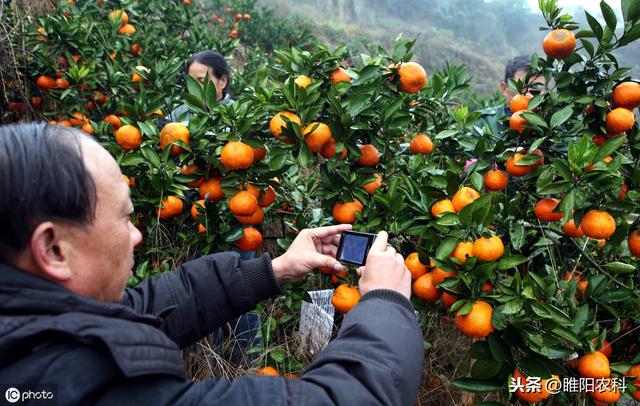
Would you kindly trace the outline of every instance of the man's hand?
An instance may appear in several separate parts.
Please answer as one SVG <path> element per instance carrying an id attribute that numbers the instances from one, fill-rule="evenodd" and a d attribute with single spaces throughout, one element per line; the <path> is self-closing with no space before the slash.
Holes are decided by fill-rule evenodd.
<path id="1" fill-rule="evenodd" d="M 276 279 L 281 283 L 294 282 L 301 279 L 309 273 L 312 269 L 320 267 L 328 267 L 338 272 L 347 269 L 335 259 L 338 244 L 343 231 L 351 230 L 352 226 L 348 224 L 341 225 L 315 228 L 302 230 L 297 236 L 289 248 L 283 255 L 272 260 L 272 266 Z"/>
<path id="2" fill-rule="evenodd" d="M 388 236 L 387 232 L 381 231 L 378 234 L 369 252 L 365 266 L 358 269 L 358 273 L 361 277 L 359 281 L 359 290 L 362 296 L 370 291 L 378 289 L 386 289 L 396 291 L 409 299 L 411 295 L 411 275 L 404 263 L 404 259 L 394 248 L 387 244 Z"/>

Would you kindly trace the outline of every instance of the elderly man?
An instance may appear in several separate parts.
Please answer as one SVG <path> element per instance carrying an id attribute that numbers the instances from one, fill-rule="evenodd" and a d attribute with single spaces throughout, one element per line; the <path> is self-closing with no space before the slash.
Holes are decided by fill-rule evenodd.
<path id="1" fill-rule="evenodd" d="M 221 253 L 203 257 L 145 282 L 135 288 L 126 289 L 133 265 L 133 249 L 142 237 L 129 218 L 134 209 L 117 163 L 98 143 L 74 129 L 43 124 L 26 124 L 0 127 L 0 384 L 34 391 L 47 384 L 58 404 L 233 404 L 252 405 L 371 404 L 412 405 L 419 385 L 423 359 L 422 338 L 410 302 L 411 278 L 399 254 L 387 244 L 387 233 L 380 232 L 360 277 L 361 302 L 346 316 L 339 334 L 297 380 L 274 377 L 242 377 L 233 381 L 211 380 L 194 383 L 186 379 L 180 349 L 201 339 L 221 324 L 253 308 L 261 300 L 280 293 L 280 283 L 300 279 L 320 265 L 343 269 L 334 257 L 340 234 L 350 226 L 334 226 L 302 231 L 285 254 L 272 260 L 268 254 L 243 262 L 237 253 Z"/>

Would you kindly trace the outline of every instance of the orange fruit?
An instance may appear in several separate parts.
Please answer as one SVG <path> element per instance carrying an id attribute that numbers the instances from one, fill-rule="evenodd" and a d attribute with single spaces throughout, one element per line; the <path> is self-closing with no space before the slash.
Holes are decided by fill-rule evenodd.
<path id="1" fill-rule="evenodd" d="M 253 214 L 257 209 L 259 207 L 258 202 L 254 195 L 248 191 L 240 191 L 231 198 L 229 202 L 229 208 L 231 212 L 235 215 L 240 216 L 249 216 Z"/>
<path id="2" fill-rule="evenodd" d="M 457 244 L 454 250 L 449 256 L 459 260 L 462 264 L 466 263 L 467 259 L 467 255 L 469 256 L 473 256 L 473 244 L 468 241 L 462 241 Z"/>
<path id="3" fill-rule="evenodd" d="M 445 292 L 442 293 L 441 300 L 446 309 L 450 309 L 453 304 L 458 301 L 457 297 L 445 291 Z"/>
<path id="4" fill-rule="evenodd" d="M 629 189 L 629 186 L 625 183 L 623 183 L 620 190 L 619 194 L 617 195 L 617 199 L 619 200 L 623 200 L 625 197 Z"/>
<path id="5" fill-rule="evenodd" d="M 262 244 L 263 238 L 261 233 L 256 229 L 252 227 L 247 227 L 243 229 L 243 233 L 241 238 L 235 242 L 236 246 L 242 251 L 252 251 L 258 249 Z"/>
<path id="6" fill-rule="evenodd" d="M 131 125 L 126 125 L 121 127 L 116 131 L 115 135 L 116 141 L 120 147 L 124 150 L 133 150 L 139 148 L 141 144 L 142 139 L 141 132 L 135 127 Z"/>
<path id="7" fill-rule="evenodd" d="M 532 165 L 517 165 L 517 162 L 525 156 L 519 153 L 517 153 L 512 156 L 506 161 L 506 169 L 509 174 L 513 176 L 523 176 L 529 173 L 532 169 Z"/>
<path id="8" fill-rule="evenodd" d="M 547 56 L 558 59 L 563 59 L 572 54 L 576 46 L 576 38 L 572 31 L 565 29 L 556 29 L 549 32 L 545 37 L 543 41 L 543 50 Z"/>
<path id="9" fill-rule="evenodd" d="M 78 112 L 77 112 L 73 114 L 69 120 L 74 127 L 80 126 L 88 122 L 88 118 L 84 115 Z"/>
<path id="10" fill-rule="evenodd" d="M 526 110 L 519 110 L 521 111 L 514 112 L 511 116 L 509 120 L 509 124 L 510 128 L 518 132 L 519 133 L 521 133 L 525 130 L 525 126 L 528 122 L 525 118 L 521 117 L 522 113 L 530 113 L 530 111 Z"/>
<path id="11" fill-rule="evenodd" d="M 178 216 L 182 213 L 183 209 L 183 201 L 176 196 L 168 196 L 167 198 L 161 201 L 161 208 L 157 208 L 156 211 L 161 219 L 170 219 Z"/>
<path id="12" fill-rule="evenodd" d="M 628 241 L 628 247 L 632 255 L 638 258 L 640 258 L 640 230 L 635 230 L 629 234 Z"/>
<path id="13" fill-rule="evenodd" d="M 612 98 L 614 107 L 620 107 L 632 110 L 640 105 L 640 84 L 635 82 L 623 82 L 616 86 L 616 87 L 613 91 Z"/>
<path id="14" fill-rule="evenodd" d="M 484 185 L 487 190 L 493 191 L 497 191 L 506 189 L 508 182 L 508 175 L 504 172 L 500 170 L 490 170 L 485 173 L 484 178 Z"/>
<path id="15" fill-rule="evenodd" d="M 536 203 L 534 210 L 536 217 L 540 220 L 546 222 L 553 222 L 561 220 L 563 216 L 563 213 L 555 212 L 554 211 L 560 202 L 556 199 L 552 198 L 543 198 Z"/>
<path id="16" fill-rule="evenodd" d="M 334 294 L 332 295 L 331 302 L 335 309 L 339 312 L 343 314 L 348 313 L 352 308 L 356 306 L 360 299 L 360 294 L 357 288 L 349 286 L 345 284 L 342 284 L 336 288 Z"/>
<path id="17" fill-rule="evenodd" d="M 191 208 L 191 214 L 192 218 L 197 219 L 200 215 L 205 209 L 205 205 L 206 201 L 204 199 L 200 199 L 193 203 L 192 207 Z"/>
<path id="18" fill-rule="evenodd" d="M 509 109 L 514 113 L 519 111 L 526 110 L 528 109 L 528 105 L 532 97 L 527 95 L 517 94 L 512 99 L 509 105 Z"/>
<path id="19" fill-rule="evenodd" d="M 572 238 L 579 238 L 584 236 L 584 233 L 581 227 L 576 227 L 575 222 L 573 219 L 569 219 L 563 226 L 563 230 L 565 235 Z"/>
<path id="20" fill-rule="evenodd" d="M 243 15 L 243 19 L 245 20 L 249 20 L 251 19 L 251 15 L 248 13 L 244 13 Z"/>
<path id="21" fill-rule="evenodd" d="M 288 125 L 284 118 L 288 119 L 290 122 L 294 122 L 301 126 L 300 117 L 293 113 L 288 111 L 283 111 L 276 114 L 270 121 L 269 125 L 271 133 L 277 138 L 282 141 L 286 143 L 292 144 L 296 143 L 296 139 L 281 136 L 283 132 L 282 127 L 288 128 Z"/>
<path id="22" fill-rule="evenodd" d="M 337 154 L 336 147 L 336 141 L 332 138 L 331 138 L 324 144 L 320 151 L 320 153 L 324 158 L 328 159 L 336 155 Z M 347 154 L 347 150 L 344 146 L 340 156 L 340 160 L 344 159 Z"/>
<path id="23" fill-rule="evenodd" d="M 279 376 L 279 373 L 275 368 L 271 367 L 263 367 L 265 368 L 261 368 L 256 374 L 256 375 L 261 376 Z"/>
<path id="24" fill-rule="evenodd" d="M 465 207 L 480 197 L 480 194 L 474 189 L 470 187 L 462 187 L 455 193 L 452 199 L 452 203 L 456 212 L 459 212 Z"/>
<path id="25" fill-rule="evenodd" d="M 491 305 L 483 301 L 477 301 L 472 304 L 472 310 L 467 315 L 456 315 L 456 324 L 459 330 L 464 334 L 469 337 L 479 338 L 488 336 L 491 332 L 495 331 L 492 325 L 492 319 L 493 309 Z"/>
<path id="26" fill-rule="evenodd" d="M 433 144 L 431 139 L 427 136 L 423 134 L 418 134 L 411 140 L 410 145 L 410 150 L 412 154 L 420 154 L 427 155 L 431 153 L 433 149 Z"/>
<path id="27" fill-rule="evenodd" d="M 382 183 L 382 178 L 378 173 L 374 173 L 373 175 L 375 179 L 374 180 L 364 184 L 363 187 L 369 194 L 373 194 L 380 187 Z"/>
<path id="28" fill-rule="evenodd" d="M 496 235 L 493 235 L 489 238 L 481 237 L 473 242 L 472 247 L 472 255 L 483 261 L 494 261 L 502 257 L 504 253 L 504 246 L 501 238 Z"/>
<path id="29" fill-rule="evenodd" d="M 302 88 L 306 88 L 312 83 L 312 79 L 310 77 L 303 75 L 298 75 L 294 81 L 294 82 L 298 87 Z"/>
<path id="30" fill-rule="evenodd" d="M 267 148 L 253 148 L 252 146 L 252 149 L 254 153 L 254 163 L 258 162 L 263 159 L 266 155 L 267 150 L 265 149 Z"/>
<path id="31" fill-rule="evenodd" d="M 305 141 L 309 148 L 313 152 L 319 152 L 324 145 L 332 136 L 329 126 L 323 123 L 313 122 L 304 128 L 303 134 Z"/>
<path id="32" fill-rule="evenodd" d="M 176 141 L 180 141 L 188 145 L 190 144 L 190 133 L 187 127 L 181 123 L 173 122 L 165 125 L 162 129 L 160 133 L 160 147 L 163 149 L 172 143 Z M 184 149 L 177 145 L 172 145 L 171 150 L 171 155 L 178 155 L 184 151 Z"/>
<path id="33" fill-rule="evenodd" d="M 598 346 L 597 351 L 599 351 L 600 352 L 608 358 L 611 356 L 612 352 L 612 348 L 610 344 L 607 340 L 605 340 Z M 595 345 L 598 341 L 598 338 L 594 338 L 592 341 Z"/>
<path id="34" fill-rule="evenodd" d="M 615 232 L 616 226 L 615 220 L 607 211 L 589 210 L 583 217 L 580 226 L 586 236 L 596 239 L 608 239 Z"/>
<path id="35" fill-rule="evenodd" d="M 196 174 L 200 170 L 196 164 L 191 164 L 189 165 L 183 165 L 180 170 L 180 174 L 184 175 L 189 176 Z M 204 180 L 204 176 L 200 176 L 200 177 L 192 181 L 186 183 L 187 186 L 193 188 L 199 188 Z"/>
<path id="36" fill-rule="evenodd" d="M 134 43 L 130 48 L 131 53 L 135 56 L 139 55 L 142 50 L 141 46 L 137 43 Z"/>
<path id="37" fill-rule="evenodd" d="M 605 123 L 608 133 L 613 134 L 618 134 L 626 131 L 630 129 L 634 126 L 635 122 L 635 118 L 633 114 L 630 110 L 623 108 L 618 107 L 608 113 L 607 112 Z"/>
<path id="38" fill-rule="evenodd" d="M 359 147 L 361 155 L 357 161 L 358 165 L 372 167 L 378 164 L 380 159 L 379 158 L 379 152 L 375 146 L 371 144 L 366 144 Z"/>
<path id="39" fill-rule="evenodd" d="M 601 381 L 595 381 L 594 391 L 588 390 L 587 392 L 593 399 L 596 404 L 614 404 L 619 400 L 620 396 L 620 384 L 614 385 L 614 379 L 608 378 Z"/>
<path id="40" fill-rule="evenodd" d="M 81 130 L 91 135 L 93 135 L 94 134 L 94 130 L 92 125 L 90 123 L 86 123 L 82 125 Z"/>
<path id="41" fill-rule="evenodd" d="M 272 186 L 268 186 L 267 188 L 263 190 L 261 194 L 261 198 L 259 198 L 259 205 L 262 207 L 267 207 L 274 203 L 276 199 L 276 195 L 277 195 L 275 190 Z"/>
<path id="42" fill-rule="evenodd" d="M 433 268 L 434 281 L 436 285 L 442 282 L 446 279 L 457 275 L 457 271 L 446 271 L 440 268 L 436 267 L 432 260 L 429 265 Z"/>
<path id="43" fill-rule="evenodd" d="M 144 77 L 137 72 L 137 71 L 147 73 L 147 75 L 150 71 L 150 70 L 144 66 L 140 65 L 139 65 L 134 68 L 137 70 L 132 73 L 131 80 L 132 83 L 146 83 L 147 81 Z"/>
<path id="44" fill-rule="evenodd" d="M 247 225 L 253 225 L 260 224 L 264 219 L 264 212 L 262 208 L 263 207 L 258 206 L 258 207 L 254 213 L 248 216 L 235 216 L 235 217 L 240 224 Z"/>
<path id="45" fill-rule="evenodd" d="M 332 210 L 332 215 L 337 222 L 344 224 L 349 223 L 353 223 L 356 219 L 355 212 L 361 212 L 363 208 L 362 204 L 359 200 L 355 199 L 354 201 L 341 202 L 337 202 L 333 205 Z"/>
<path id="46" fill-rule="evenodd" d="M 46 91 L 50 90 L 52 88 L 56 87 L 56 80 L 53 78 L 48 76 L 42 75 L 41 74 L 36 81 L 36 85 L 43 90 Z"/>
<path id="47" fill-rule="evenodd" d="M 330 75 L 330 79 L 333 84 L 336 85 L 341 82 L 350 82 L 351 78 L 346 70 L 340 67 L 339 67 L 332 71 Z"/>
<path id="48" fill-rule="evenodd" d="M 227 143 L 223 148 L 221 154 L 221 163 L 228 169 L 245 169 L 250 167 L 254 161 L 254 153 L 252 148 L 248 145 L 242 142 L 237 141 L 233 141 Z"/>
<path id="49" fill-rule="evenodd" d="M 405 265 L 410 272 L 412 277 L 414 281 L 421 276 L 427 273 L 427 268 L 425 264 L 421 263 L 419 259 L 419 254 L 416 252 L 412 252 L 414 253 L 409 254 L 405 260 Z"/>
<path id="50" fill-rule="evenodd" d="M 110 12 L 108 16 L 109 20 L 114 23 L 118 23 L 122 25 L 127 24 L 129 20 L 128 15 L 124 10 L 119 9 L 115 9 Z"/>
<path id="51" fill-rule="evenodd" d="M 64 79 L 59 78 L 55 80 L 55 87 L 61 89 L 65 89 L 69 88 L 70 85 L 68 81 Z"/>
<path id="52" fill-rule="evenodd" d="M 430 303 L 436 303 L 440 298 L 442 294 L 442 290 L 437 288 L 433 273 L 429 272 L 422 275 L 417 278 L 413 283 L 412 288 L 415 295 L 420 298 Z"/>
<path id="53" fill-rule="evenodd" d="M 513 374 L 513 376 L 518 386 L 526 388 L 524 390 L 519 388 L 519 389 L 515 391 L 516 396 L 522 400 L 529 403 L 536 403 L 548 398 L 552 395 L 547 389 L 546 384 L 551 378 L 539 380 L 539 386 L 540 390 L 537 390 L 538 386 L 537 383 L 535 386 L 536 390 L 526 390 L 527 386 L 527 377 L 518 370 L 520 369 L 516 369 Z M 552 378 L 557 379 L 558 379 L 558 375 L 552 375 Z"/>
<path id="54" fill-rule="evenodd" d="M 427 82 L 427 73 L 421 65 L 415 62 L 408 62 L 402 64 L 398 70 L 399 81 L 398 90 L 407 93 L 419 93 Z"/>
<path id="55" fill-rule="evenodd" d="M 136 30 L 136 28 L 131 24 L 124 24 L 118 29 L 118 33 L 122 35 L 124 35 L 131 36 L 135 34 Z"/>
<path id="56" fill-rule="evenodd" d="M 203 181 L 199 188 L 199 195 L 204 199 L 211 201 L 217 201 L 223 198 L 225 194 L 221 186 L 221 178 L 210 178 Z"/>
<path id="57" fill-rule="evenodd" d="M 448 212 L 456 212 L 455 208 L 451 200 L 447 199 L 443 199 L 434 203 L 431 209 L 431 212 L 434 217 L 438 217 L 442 214 Z"/>
<path id="58" fill-rule="evenodd" d="M 593 378 L 606 378 L 610 376 L 610 364 L 608 359 L 605 355 L 598 351 L 586 354 L 579 358 L 577 367 L 579 375 L 582 377 Z"/>

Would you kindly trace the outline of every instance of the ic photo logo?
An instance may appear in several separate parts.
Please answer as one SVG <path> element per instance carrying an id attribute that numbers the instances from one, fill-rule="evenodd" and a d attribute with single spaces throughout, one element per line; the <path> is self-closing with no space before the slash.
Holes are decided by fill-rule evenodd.
<path id="1" fill-rule="evenodd" d="M 9 388 L 5 391 L 5 399 L 10 403 L 15 403 L 19 401 L 21 397 L 21 394 L 19 390 L 13 387 Z"/>

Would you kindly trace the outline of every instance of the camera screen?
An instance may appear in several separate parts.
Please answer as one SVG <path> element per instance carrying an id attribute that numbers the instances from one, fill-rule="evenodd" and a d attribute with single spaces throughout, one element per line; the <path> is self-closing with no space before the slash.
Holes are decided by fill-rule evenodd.
<path id="1" fill-rule="evenodd" d="M 354 263 L 363 264 L 365 261 L 368 247 L 370 239 L 368 236 L 363 236 L 348 234 L 344 240 L 343 244 L 341 257 L 340 259 Z"/>

